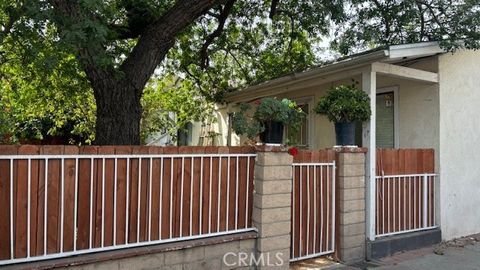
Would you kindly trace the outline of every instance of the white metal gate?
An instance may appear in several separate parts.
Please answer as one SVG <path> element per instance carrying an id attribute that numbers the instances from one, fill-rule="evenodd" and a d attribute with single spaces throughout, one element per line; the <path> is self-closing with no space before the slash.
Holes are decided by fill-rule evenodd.
<path id="1" fill-rule="evenodd" d="M 335 244 L 335 163 L 334 161 L 330 163 L 294 163 L 292 166 L 293 183 L 292 192 L 292 206 L 291 251 L 290 260 L 295 261 L 333 253 Z"/>

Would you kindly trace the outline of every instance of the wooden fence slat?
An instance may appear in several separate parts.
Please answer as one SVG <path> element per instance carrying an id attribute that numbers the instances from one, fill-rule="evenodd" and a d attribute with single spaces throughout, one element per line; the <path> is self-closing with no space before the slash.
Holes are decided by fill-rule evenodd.
<path id="1" fill-rule="evenodd" d="M 228 202 L 227 201 L 227 187 L 228 169 L 226 169 L 230 167 L 230 162 L 229 158 L 222 158 L 221 160 L 222 164 L 225 164 L 221 167 L 220 186 L 220 218 L 219 231 L 225 231 L 226 229 L 226 212 Z"/>
<path id="2" fill-rule="evenodd" d="M 226 191 L 229 193 L 229 203 L 228 201 L 229 209 L 229 222 L 227 228 L 227 230 L 233 230 L 235 227 L 235 217 L 236 219 L 235 213 L 236 209 L 235 208 L 236 185 L 237 167 L 236 158 L 231 158 L 230 169 L 230 174 L 229 185 L 230 189 Z"/>
<path id="3" fill-rule="evenodd" d="M 60 194 L 62 186 L 61 185 L 61 162 L 58 160 L 49 160 L 48 175 L 48 180 L 47 209 L 48 213 L 47 222 L 47 254 L 60 252 L 60 206 L 61 205 Z M 63 154 L 63 146 L 44 146 L 43 149 L 45 154 Z"/>
<path id="4" fill-rule="evenodd" d="M 5 206 L 0 208 L 0 220 L 4 221 L 0 223 L 0 259 L 7 259 L 11 257 L 10 250 L 10 160 L 0 160 L 0 205 Z"/>
<path id="5" fill-rule="evenodd" d="M 159 240 L 159 229 L 160 199 L 160 179 L 161 163 L 161 159 L 157 158 L 152 160 L 152 172 L 151 195 L 149 192 L 149 197 L 151 196 L 151 209 L 149 209 L 149 215 L 151 215 L 150 220 L 151 231 L 150 240 Z"/>
<path id="6" fill-rule="evenodd" d="M 203 177 L 202 175 L 203 181 L 203 189 L 201 193 L 201 199 L 202 209 L 200 214 L 202 217 L 202 222 L 201 227 L 202 225 L 201 233 L 208 233 L 210 218 L 209 214 L 211 211 L 210 207 L 211 205 L 211 191 L 210 193 L 211 185 L 211 181 L 210 166 L 212 166 L 210 158 L 204 158 L 203 161 Z M 212 170 L 213 172 L 213 167 Z"/>
<path id="7" fill-rule="evenodd" d="M 293 211 L 295 216 L 299 216 L 301 212 L 301 202 L 299 194 L 300 194 L 300 167 L 295 167 L 294 174 L 294 184 L 293 191 L 296 196 L 294 196 L 294 211 Z M 292 223 L 294 227 L 294 243 L 300 243 L 300 218 L 295 218 L 293 223 L 292 221 Z M 294 252 L 294 257 L 300 257 L 300 251 L 298 247 L 298 245 Z"/>
<path id="8" fill-rule="evenodd" d="M 142 164 L 142 168 L 140 174 L 140 183 L 141 181 L 140 194 L 140 221 L 139 231 L 140 229 L 139 240 L 141 242 L 147 241 L 147 224 L 148 212 L 147 214 L 148 206 L 148 199 L 149 177 L 149 158 L 145 158 L 141 160 Z"/>
<path id="9" fill-rule="evenodd" d="M 90 200 L 90 180 L 90 176 L 91 168 L 92 164 L 89 159 L 79 159 L 79 169 L 78 192 L 78 207 L 77 244 L 77 249 L 87 249 L 89 244 L 89 234 L 90 218 L 89 214 Z M 89 151 L 95 149 L 95 153 L 97 148 L 87 148 L 83 147 L 79 149 L 80 154 L 85 154 Z"/>
<path id="10" fill-rule="evenodd" d="M 193 188 L 190 190 L 193 191 L 191 195 L 192 201 L 190 202 L 191 206 L 192 224 L 191 235 L 198 235 L 200 232 L 200 218 L 201 214 L 200 211 L 201 205 L 203 206 L 201 193 L 203 192 L 204 184 L 204 180 L 200 176 L 201 171 L 199 166 L 203 165 L 201 162 L 201 158 L 193 158 L 193 172 L 192 170 L 193 178 L 192 176 L 193 184 L 192 182 Z M 202 187 L 202 191 L 201 188 L 199 188 Z"/>
<path id="11" fill-rule="evenodd" d="M 94 161 L 95 166 L 93 185 L 93 199 L 92 206 L 93 204 L 92 237 L 92 246 L 97 248 L 101 247 L 102 227 L 102 197 L 101 199 L 102 193 L 102 189 L 103 167 L 103 158 L 95 158 Z"/>
<path id="12" fill-rule="evenodd" d="M 27 202 L 29 199 L 27 196 L 27 160 L 17 160 L 17 168 L 16 177 L 17 181 L 15 181 L 14 186 L 14 196 L 15 200 L 14 211 L 14 225 L 15 239 L 14 243 L 15 251 L 15 258 L 22 258 L 27 256 L 26 248 L 27 222 Z M 20 154 L 22 149 L 19 149 Z"/>
<path id="13" fill-rule="evenodd" d="M 8 259 L 11 257 L 10 250 L 10 214 L 10 183 L 11 179 L 10 174 L 10 160 L 0 160 L 0 204 L 3 207 L 0 207 L 0 220 L 3 222 L 0 222 L 0 259 Z M 0 145 L 0 155 L 13 155 L 17 154 L 17 146 L 10 146 Z"/>
<path id="14" fill-rule="evenodd" d="M 162 190 L 162 198 L 161 202 L 162 204 L 161 211 L 162 209 L 161 220 L 161 239 L 169 238 L 170 234 L 170 213 L 169 215 L 171 205 L 173 202 L 172 198 L 170 197 L 170 193 L 172 189 L 170 180 L 172 171 L 170 170 L 172 162 L 173 161 L 169 158 L 163 160 L 163 165 Z"/>
<path id="15" fill-rule="evenodd" d="M 176 158 L 172 161 L 174 162 L 173 179 L 173 197 L 174 195 L 173 202 L 174 207 L 173 214 L 173 232 L 174 237 L 180 237 L 180 226 L 183 226 L 180 222 L 180 211 L 182 199 L 181 198 L 181 190 L 182 172 L 183 174 L 182 165 L 182 158 Z"/>
<path id="16" fill-rule="evenodd" d="M 322 200 L 322 240 L 322 250 L 324 251 L 328 249 L 327 240 L 326 242 L 327 236 L 328 225 L 327 220 L 327 212 L 326 210 L 328 202 L 327 176 L 328 174 L 326 168 L 322 168 L 322 190 L 321 194 Z"/>
<path id="17" fill-rule="evenodd" d="M 128 224 L 129 222 L 128 231 L 128 242 L 133 243 L 137 242 L 137 225 L 138 189 L 140 180 L 138 170 L 139 172 L 139 159 L 135 159 L 131 158 L 130 161 L 130 175 L 129 192 L 128 205 L 129 209 Z"/>
<path id="18" fill-rule="evenodd" d="M 78 168 L 75 167 L 75 159 L 65 159 L 64 162 L 64 221 L 64 229 L 63 231 L 64 235 L 59 237 L 63 237 L 63 243 L 64 251 L 73 251 L 74 241 L 74 234 L 75 228 L 74 219 L 75 195 L 75 172 Z M 64 150 L 64 154 L 78 154 L 78 147 L 70 147 L 66 146 Z"/>
<path id="19" fill-rule="evenodd" d="M 210 197 L 212 201 L 211 204 L 211 216 L 210 214 L 211 222 L 210 220 L 211 226 L 211 232 L 216 232 L 219 226 L 218 222 L 218 218 L 217 218 L 219 214 L 218 207 L 217 208 L 219 201 L 218 197 L 219 195 L 219 185 L 221 182 L 220 175 L 221 171 L 220 166 L 221 159 L 219 158 L 213 158 L 212 163 L 213 164 L 212 169 L 212 193 L 211 197 Z"/>
<path id="20" fill-rule="evenodd" d="M 239 228 L 244 228 L 246 222 L 245 218 L 246 210 L 246 199 L 247 189 L 246 191 L 247 185 L 247 173 L 248 175 L 247 160 L 249 158 L 240 158 L 238 165 L 239 172 L 238 187 L 238 213 L 236 218 L 238 219 L 237 226 Z"/>
<path id="21" fill-rule="evenodd" d="M 248 209 L 250 214 L 248 216 L 248 226 L 251 227 L 252 225 L 252 219 L 253 205 L 253 201 L 254 181 L 254 173 L 255 161 L 255 157 L 250 157 L 250 161 L 249 166 L 250 164 L 249 177 L 249 186 L 248 195 L 249 193 L 248 202 Z"/>

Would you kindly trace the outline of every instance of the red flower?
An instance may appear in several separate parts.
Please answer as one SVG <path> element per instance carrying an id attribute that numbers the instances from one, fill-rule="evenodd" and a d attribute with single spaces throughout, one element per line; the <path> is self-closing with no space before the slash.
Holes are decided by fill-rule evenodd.
<path id="1" fill-rule="evenodd" d="M 256 105 L 260 105 L 261 101 L 262 100 L 258 99 L 252 102 Z"/>
<path id="2" fill-rule="evenodd" d="M 298 153 L 298 149 L 294 147 L 292 147 L 288 149 L 288 153 L 293 156 L 296 156 Z"/>

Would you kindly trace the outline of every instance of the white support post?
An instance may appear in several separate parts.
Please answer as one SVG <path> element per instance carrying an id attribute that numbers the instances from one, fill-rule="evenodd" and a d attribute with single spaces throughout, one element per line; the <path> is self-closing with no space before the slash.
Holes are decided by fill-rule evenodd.
<path id="1" fill-rule="evenodd" d="M 428 226 L 428 214 L 427 216 L 428 208 L 428 185 L 428 175 L 424 173 L 423 178 L 423 219 L 423 228 L 429 227 Z"/>
<path id="2" fill-rule="evenodd" d="M 362 72 L 362 88 L 370 97 L 371 116 L 369 121 L 364 123 L 362 139 L 363 141 L 363 147 L 368 147 L 368 152 L 366 156 L 366 181 L 367 185 L 366 208 L 367 219 L 366 226 L 366 237 L 371 241 L 375 240 L 375 220 L 376 216 L 375 209 L 375 196 L 376 188 L 375 181 L 376 147 L 376 72 L 371 70 L 371 66 L 369 69 Z"/>

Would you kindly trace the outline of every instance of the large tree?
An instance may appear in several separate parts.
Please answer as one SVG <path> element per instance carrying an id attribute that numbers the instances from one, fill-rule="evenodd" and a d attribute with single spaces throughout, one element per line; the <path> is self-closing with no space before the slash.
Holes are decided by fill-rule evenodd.
<path id="1" fill-rule="evenodd" d="M 212 99 L 220 99 L 222 94 L 232 88 L 307 68 L 318 63 L 318 44 L 335 29 L 334 47 L 343 53 L 378 45 L 429 40 L 441 40 L 446 47 L 455 48 L 461 39 L 467 47 L 478 48 L 479 5 L 476 0 L 454 1 L 432 0 L 354 0 L 350 1 L 304 0 L 298 1 L 276 0 L 259 1 L 249 0 L 110 0 L 21 0 L 14 2 L 3 2 L 0 17 L 3 23 L 1 38 L 3 43 L 6 36 L 12 36 L 12 40 L 30 40 L 29 49 L 33 58 L 41 50 L 46 31 L 53 32 L 56 51 L 74 53 L 93 90 L 96 102 L 96 144 L 140 144 L 141 99 L 144 88 L 156 69 L 169 74 L 173 72 L 195 83 L 204 95 Z"/>

